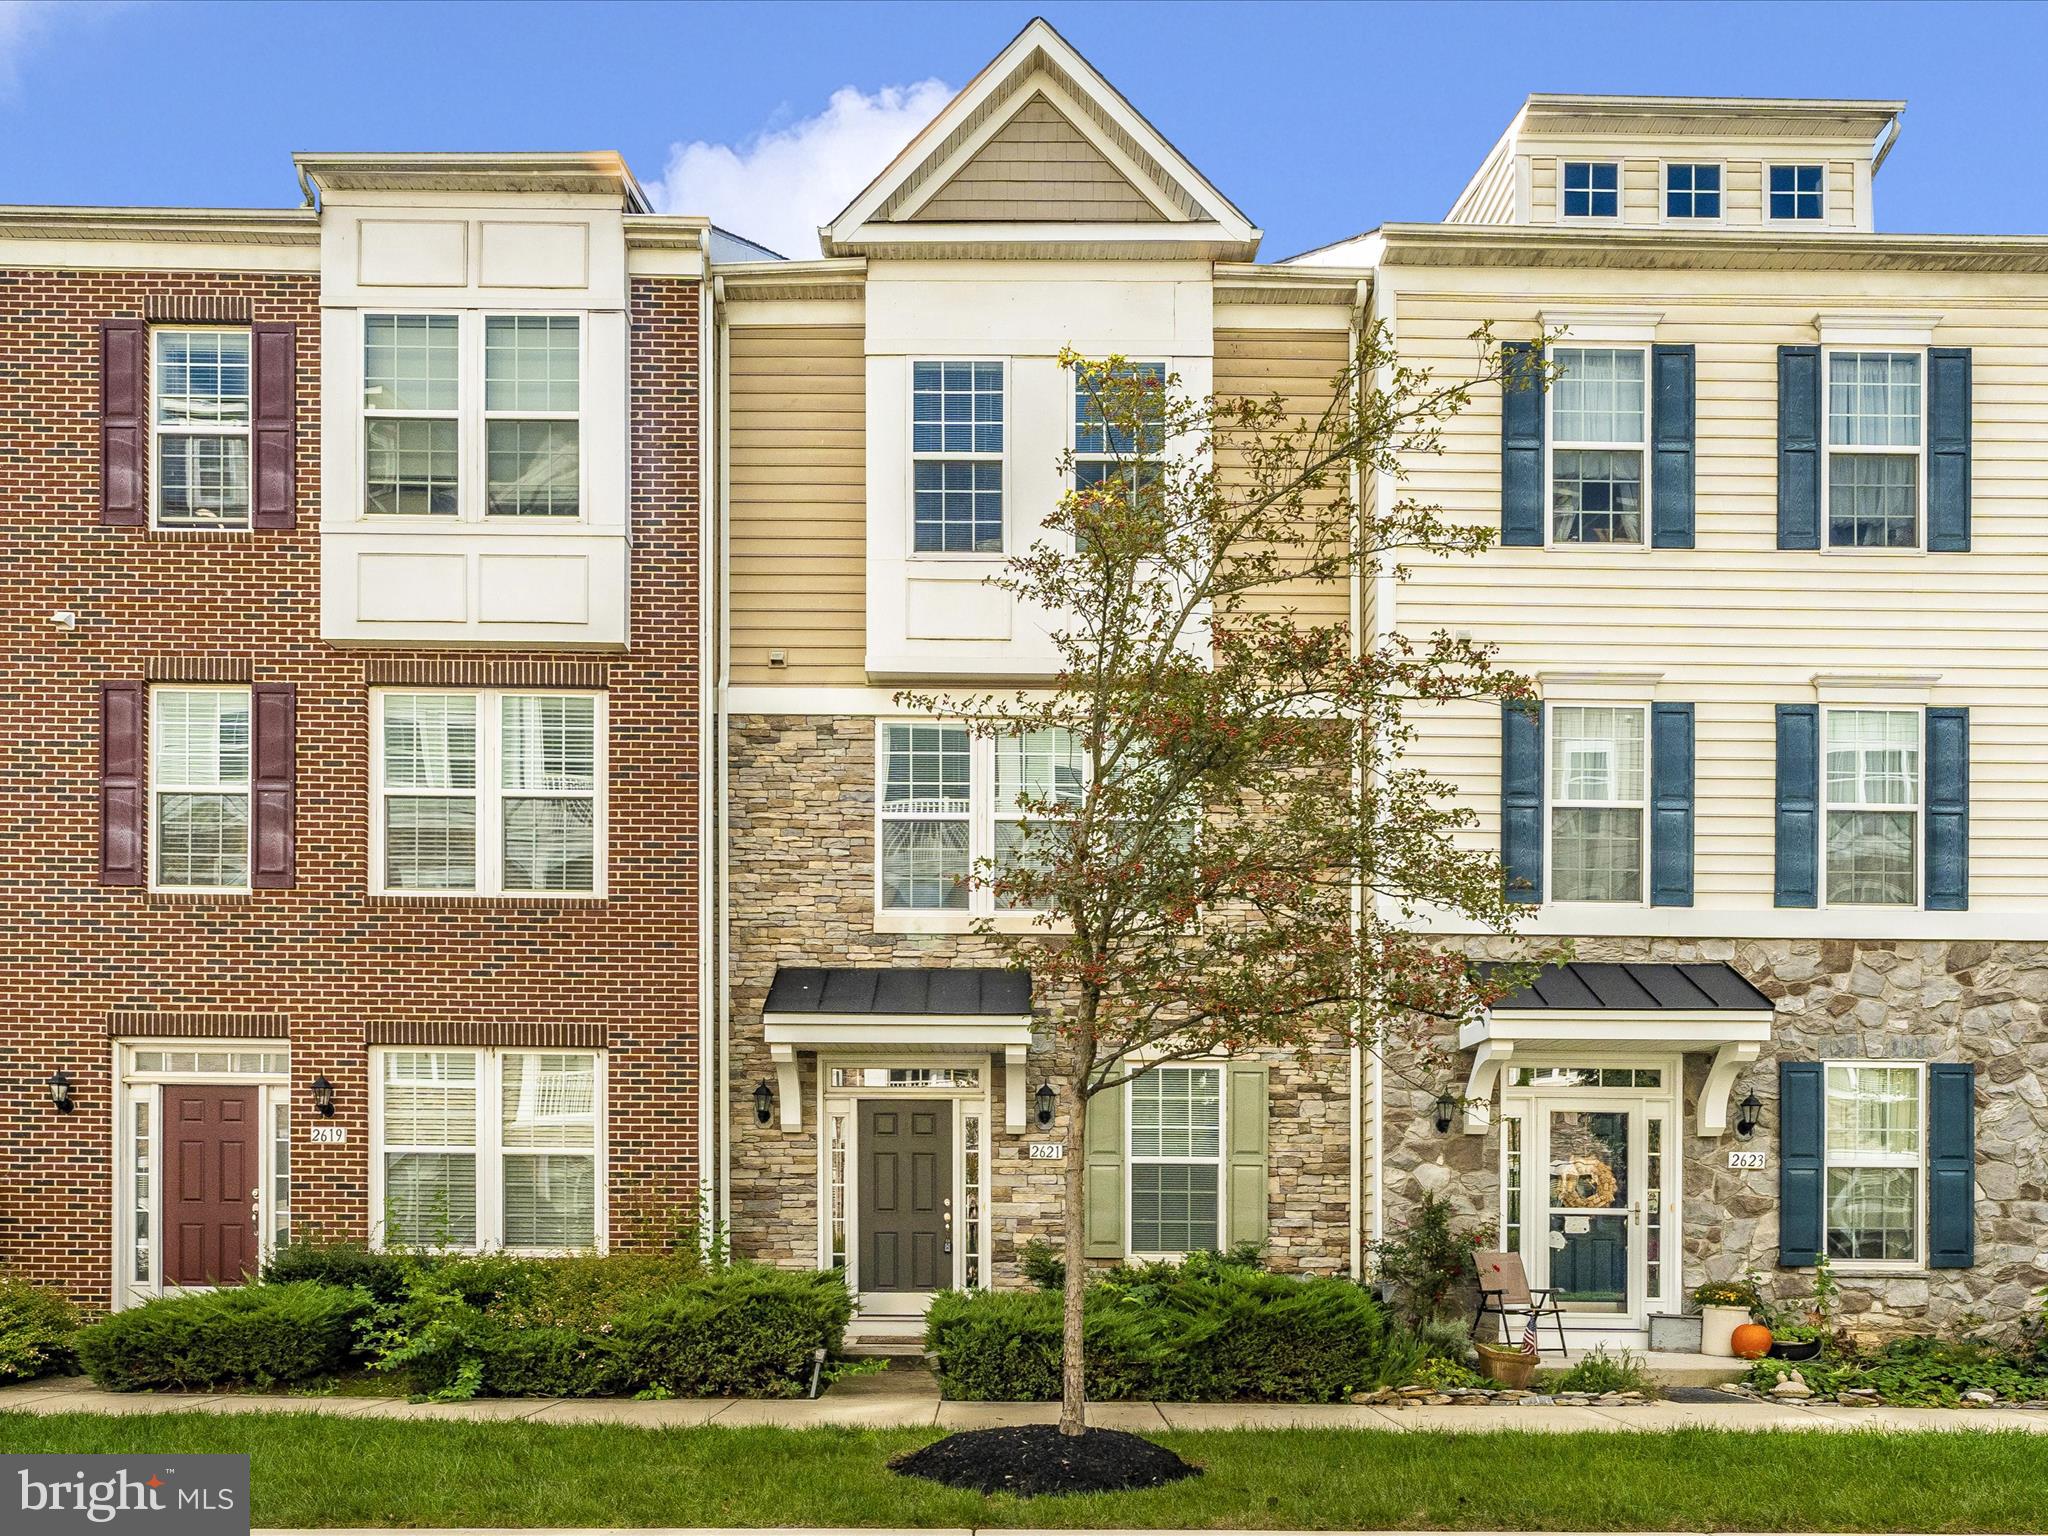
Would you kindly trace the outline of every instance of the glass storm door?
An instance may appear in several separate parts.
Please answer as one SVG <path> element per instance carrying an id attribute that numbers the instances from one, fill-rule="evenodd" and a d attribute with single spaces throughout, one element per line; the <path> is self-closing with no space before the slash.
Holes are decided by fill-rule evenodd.
<path id="1" fill-rule="evenodd" d="M 1535 1118 L 1542 1140 L 1536 1167 L 1541 1181 L 1533 1192 L 1541 1219 L 1536 1223 L 1539 1283 L 1552 1287 L 1561 1310 L 1585 1323 L 1640 1324 L 1645 1314 L 1646 1252 L 1643 1210 L 1648 1167 L 1645 1114 L 1641 1105 L 1610 1100 L 1545 1098 L 1537 1101 Z"/>

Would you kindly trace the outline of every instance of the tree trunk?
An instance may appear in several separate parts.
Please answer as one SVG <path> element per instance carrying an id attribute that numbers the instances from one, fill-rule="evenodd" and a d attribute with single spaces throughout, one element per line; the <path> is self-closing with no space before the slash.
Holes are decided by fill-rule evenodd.
<path id="1" fill-rule="evenodd" d="M 1080 1075 L 1072 1083 L 1072 1105 L 1066 1156 L 1066 1219 L 1064 1225 L 1065 1271 L 1063 1298 L 1062 1399 L 1059 1428 L 1062 1435 L 1077 1436 L 1085 1432 L 1083 1325 L 1083 1301 L 1087 1279 L 1085 1267 L 1085 1222 L 1086 1118 L 1088 1102 Z"/>

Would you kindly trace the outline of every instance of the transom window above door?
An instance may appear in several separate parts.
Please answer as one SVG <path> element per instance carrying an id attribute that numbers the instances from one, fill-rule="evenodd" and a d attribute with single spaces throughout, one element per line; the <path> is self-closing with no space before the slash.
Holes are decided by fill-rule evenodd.
<path id="1" fill-rule="evenodd" d="M 1641 544 L 1644 532 L 1644 486 L 1648 425 L 1646 350 L 1640 347 L 1563 346 L 1555 350 L 1557 376 L 1550 390 L 1551 539 L 1558 544 Z"/>
<path id="2" fill-rule="evenodd" d="M 1647 790 L 1646 711 L 1640 706 L 1550 706 L 1550 826 L 1553 899 L 1562 902 L 1641 902 L 1645 888 L 1645 810 Z"/>
<path id="3" fill-rule="evenodd" d="M 1619 163 L 1611 161 L 1565 161 L 1562 170 L 1562 211 L 1565 218 L 1615 219 L 1619 217 Z"/>
<path id="4" fill-rule="evenodd" d="M 977 361 L 918 361 L 912 365 L 912 551 L 918 554 L 1001 554 L 1004 550 L 1004 472 L 1006 445 L 1006 366 L 999 360 Z"/>

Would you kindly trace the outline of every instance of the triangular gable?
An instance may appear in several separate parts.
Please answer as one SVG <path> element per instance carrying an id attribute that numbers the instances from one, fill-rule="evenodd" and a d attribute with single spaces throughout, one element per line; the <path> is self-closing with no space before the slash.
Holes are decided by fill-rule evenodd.
<path id="1" fill-rule="evenodd" d="M 1020 221 L 1025 222 L 1154 222 L 1168 216 L 1041 92 L 1035 93 L 936 190 L 905 217 L 918 222 Z"/>

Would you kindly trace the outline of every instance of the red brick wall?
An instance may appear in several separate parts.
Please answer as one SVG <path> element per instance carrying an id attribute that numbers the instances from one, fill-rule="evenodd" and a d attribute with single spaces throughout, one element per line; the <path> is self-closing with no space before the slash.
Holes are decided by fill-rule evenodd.
<path id="1" fill-rule="evenodd" d="M 291 1044 L 294 1226 L 361 1235 L 370 1217 L 366 1023 L 416 1020 L 484 1026 L 540 1021 L 602 1026 L 609 1040 L 611 1234 L 615 1244 L 642 1241 L 694 1206 L 696 1188 L 699 512 L 698 290 L 696 283 L 642 278 L 632 284 L 632 651 L 608 657 L 610 712 L 609 898 L 589 903 L 404 901 L 367 895 L 368 717 L 364 662 L 397 653 L 333 648 L 319 638 L 318 282 L 314 276 L 0 271 L 0 628 L 6 650 L 0 728 L 0 1267 L 105 1306 L 112 1263 L 111 1011 L 283 1015 Z M 97 326 L 167 294 L 246 294 L 255 319 L 298 322 L 299 444 L 296 530 L 187 535 L 98 526 Z M 147 658 L 172 654 L 240 658 L 260 681 L 298 686 L 297 887 L 230 898 L 170 898 L 97 884 L 98 683 L 145 677 Z M 307 1083 L 318 1072 L 334 1082 L 346 1145 L 312 1147 Z M 42 1085 L 59 1066 L 74 1078 L 78 1112 L 56 1115 Z M 58 608 L 78 614 L 75 633 L 49 622 Z M 493 660 L 548 660 L 493 650 Z"/>

